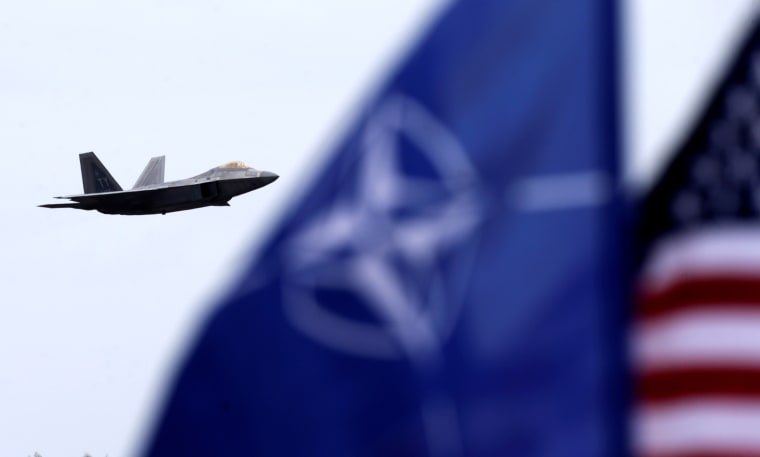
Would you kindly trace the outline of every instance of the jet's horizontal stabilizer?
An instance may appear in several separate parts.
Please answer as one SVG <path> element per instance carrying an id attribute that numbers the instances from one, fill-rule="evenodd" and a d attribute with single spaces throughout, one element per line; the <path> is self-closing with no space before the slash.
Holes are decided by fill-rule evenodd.
<path id="1" fill-rule="evenodd" d="M 63 203 L 59 204 L 46 204 L 38 205 L 38 207 L 51 208 L 82 208 L 82 207 L 81 203 Z"/>
<path id="2" fill-rule="evenodd" d="M 160 156 L 149 159 L 150 160 L 134 185 L 133 189 L 146 186 L 165 183 L 164 182 L 165 156 Z"/>
<path id="3" fill-rule="evenodd" d="M 79 154 L 84 191 L 86 194 L 93 193 L 101 193 L 106 192 L 121 191 L 122 189 L 93 152 Z"/>

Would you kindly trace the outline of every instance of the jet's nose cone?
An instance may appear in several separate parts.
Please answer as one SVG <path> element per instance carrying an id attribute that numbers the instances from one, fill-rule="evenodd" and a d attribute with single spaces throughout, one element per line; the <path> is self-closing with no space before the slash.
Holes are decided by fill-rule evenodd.
<path id="1" fill-rule="evenodd" d="M 265 182 L 267 184 L 273 182 L 279 178 L 279 175 L 276 174 L 268 171 L 260 171 L 259 174 L 259 178 L 262 178 Z"/>

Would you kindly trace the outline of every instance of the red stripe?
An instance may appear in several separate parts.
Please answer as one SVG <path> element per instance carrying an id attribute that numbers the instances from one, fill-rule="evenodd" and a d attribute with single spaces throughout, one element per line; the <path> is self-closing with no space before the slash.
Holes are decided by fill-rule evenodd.
<path id="1" fill-rule="evenodd" d="M 732 308 L 745 308 L 760 309 L 760 277 L 754 276 L 742 277 L 733 275 L 729 276 L 695 277 L 682 279 L 662 290 L 654 291 L 642 290 L 639 295 L 638 317 L 643 320 L 651 320 L 686 309 L 713 308 L 717 305 L 726 305 Z"/>
<path id="2" fill-rule="evenodd" d="M 760 368 L 736 367 L 717 368 L 701 367 L 656 370 L 645 374 L 640 374 L 637 380 L 637 394 L 640 400 L 645 403 L 661 403 L 697 397 L 701 398 L 712 397 L 748 399 L 746 397 L 756 397 L 760 400 Z"/>

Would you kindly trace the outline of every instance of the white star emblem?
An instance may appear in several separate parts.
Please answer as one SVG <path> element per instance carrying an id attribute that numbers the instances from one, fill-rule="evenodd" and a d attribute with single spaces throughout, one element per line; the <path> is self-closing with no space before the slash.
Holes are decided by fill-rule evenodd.
<path id="1" fill-rule="evenodd" d="M 295 235 L 288 246 L 285 262 L 287 271 L 284 297 L 287 314 L 295 327 L 311 338 L 334 349 L 364 356 L 390 358 L 408 356 L 414 359 L 437 357 L 441 343 L 448 337 L 458 318 L 462 298 L 450 291 L 440 262 L 471 236 L 482 221 L 483 212 L 476 194 L 480 183 L 466 153 L 453 135 L 422 106 L 406 97 L 396 96 L 386 101 L 367 122 L 360 145 L 356 190 L 339 195 L 335 203 Z M 378 326 L 344 317 L 320 304 L 315 292 L 318 287 L 349 291 L 362 299 L 383 325 Z M 429 164 L 435 175 L 434 179 L 414 175 L 402 170 L 402 153 L 414 153 L 399 146 L 402 139 L 409 142 Z"/>

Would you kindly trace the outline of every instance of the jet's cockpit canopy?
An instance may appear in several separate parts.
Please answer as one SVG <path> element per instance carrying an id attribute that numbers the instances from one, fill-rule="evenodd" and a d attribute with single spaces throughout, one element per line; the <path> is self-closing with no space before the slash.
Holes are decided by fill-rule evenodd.
<path id="1" fill-rule="evenodd" d="M 231 169 L 246 169 L 253 168 L 241 161 L 233 161 L 228 163 L 227 163 L 218 167 L 218 168 Z"/>

